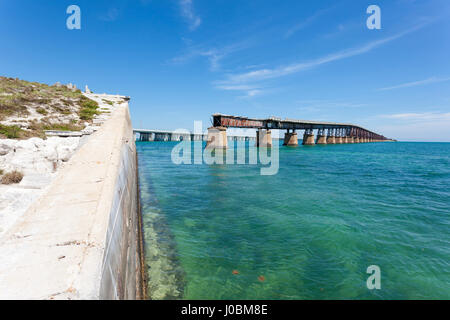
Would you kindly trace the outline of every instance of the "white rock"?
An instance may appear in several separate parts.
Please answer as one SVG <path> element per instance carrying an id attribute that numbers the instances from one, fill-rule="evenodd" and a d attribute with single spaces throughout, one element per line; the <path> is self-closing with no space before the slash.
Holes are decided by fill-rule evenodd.
<path id="1" fill-rule="evenodd" d="M 58 165 L 63 162 L 67 162 L 76 150 L 79 144 L 80 138 L 76 137 L 67 138 L 53 137 L 46 140 L 35 138 L 20 141 L 12 140 L 0 140 L 0 168 L 5 171 L 9 171 L 18 170 L 22 172 L 26 175 L 33 174 L 50 174 L 54 172 Z"/>
<path id="2" fill-rule="evenodd" d="M 15 141 L 13 140 L 2 139 L 1 141 L 0 139 L 0 156 L 3 156 L 14 150 L 15 145 Z"/>
<path id="3" fill-rule="evenodd" d="M 71 147 L 67 146 L 61 146 L 61 145 L 57 147 L 57 154 L 58 160 L 60 160 L 64 162 L 67 162 L 70 158 L 73 152 L 73 150 Z"/>

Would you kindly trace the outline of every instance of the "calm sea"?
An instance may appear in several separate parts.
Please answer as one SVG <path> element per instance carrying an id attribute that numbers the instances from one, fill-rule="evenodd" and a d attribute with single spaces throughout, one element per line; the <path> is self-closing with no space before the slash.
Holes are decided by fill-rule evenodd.
<path id="1" fill-rule="evenodd" d="M 290 148 L 279 146 L 280 168 L 276 176 L 261 176 L 259 165 L 174 165 L 170 158 L 175 142 L 137 142 L 143 211 L 149 294 L 152 299 L 450 299 L 450 143 L 381 143 Z M 381 290 L 369 290 L 366 285 L 367 268 L 372 265 L 380 266 L 381 274 Z"/>

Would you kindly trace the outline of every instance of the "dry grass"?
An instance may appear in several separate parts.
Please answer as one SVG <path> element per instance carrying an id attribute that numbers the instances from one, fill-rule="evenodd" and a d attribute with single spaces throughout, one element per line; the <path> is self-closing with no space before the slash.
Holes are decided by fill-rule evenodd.
<path id="1" fill-rule="evenodd" d="M 85 97 L 80 90 L 72 90 L 64 86 L 51 86 L 35 82 L 30 82 L 12 78 L 0 77 L 0 123 L 0 138 L 7 138 L 16 139 L 29 138 L 34 136 L 45 138 L 43 130 L 63 130 L 78 131 L 84 128 L 76 124 L 81 120 L 91 122 L 98 113 L 98 103 Z M 16 119 L 23 119 L 19 121 L 11 121 Z"/>
<path id="2" fill-rule="evenodd" d="M 1 179 L 1 183 L 5 185 L 8 185 L 20 183 L 22 181 L 24 174 L 18 171 L 12 171 L 14 172 L 10 172 L 3 175 Z"/>

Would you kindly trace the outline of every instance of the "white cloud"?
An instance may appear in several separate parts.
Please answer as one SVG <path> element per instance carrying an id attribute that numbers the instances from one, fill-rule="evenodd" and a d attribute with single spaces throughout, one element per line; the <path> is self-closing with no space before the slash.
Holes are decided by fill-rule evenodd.
<path id="1" fill-rule="evenodd" d="M 334 8 L 335 7 L 330 7 L 332 8 L 328 8 L 317 11 L 317 12 L 303 21 L 297 24 L 288 30 L 285 35 L 285 39 L 290 37 L 297 32 L 305 28 L 311 24 L 321 16 L 323 15 Z"/>
<path id="2" fill-rule="evenodd" d="M 196 15 L 193 8 L 193 1 L 191 0 L 180 0 L 179 3 L 181 9 L 181 13 L 184 18 L 188 21 L 190 30 L 192 31 L 196 29 L 200 26 L 202 21 L 201 18 Z"/>
<path id="3" fill-rule="evenodd" d="M 244 49 L 248 47 L 248 43 L 238 43 L 219 48 L 206 48 L 203 46 L 194 46 L 191 41 L 185 41 L 188 45 L 187 53 L 174 58 L 170 60 L 170 63 L 178 64 L 186 62 L 197 57 L 203 57 L 207 58 L 210 64 L 210 71 L 217 71 L 221 69 L 221 62 L 224 58 L 233 53 Z"/>
<path id="4" fill-rule="evenodd" d="M 445 113 L 433 112 L 427 112 L 423 113 L 404 113 L 392 114 L 380 115 L 379 117 L 390 119 L 402 120 L 405 121 L 450 121 L 450 112 Z M 449 126 L 450 126 L 450 122 L 449 122 Z"/>
<path id="5" fill-rule="evenodd" d="M 217 84 L 215 88 L 228 91 L 234 91 L 243 92 L 245 96 L 241 96 L 241 98 L 249 98 L 254 97 L 258 95 L 260 95 L 264 92 L 261 87 L 249 85 L 225 85 Z"/>
<path id="6" fill-rule="evenodd" d="M 120 10 L 118 8 L 112 7 L 113 8 L 109 8 L 106 13 L 101 16 L 100 15 L 100 20 L 110 22 L 117 20 L 120 14 Z"/>
<path id="7" fill-rule="evenodd" d="M 406 88 L 419 86 L 424 85 L 435 83 L 450 81 L 450 77 L 448 78 L 441 78 L 434 77 L 427 79 L 418 81 L 410 82 L 394 86 L 382 88 L 381 88 L 376 91 L 385 91 L 398 89 L 402 88 Z"/>
<path id="8" fill-rule="evenodd" d="M 315 109 L 316 110 L 334 108 L 360 108 L 368 106 L 367 104 L 359 103 L 355 103 L 343 101 L 320 100 L 319 100 L 301 100 L 296 102 L 302 109 L 305 108 Z"/>
<path id="9" fill-rule="evenodd" d="M 281 66 L 276 68 L 270 69 L 267 68 L 239 74 L 233 74 L 228 76 L 228 79 L 222 82 L 235 83 L 240 83 L 253 82 L 276 78 L 282 77 L 317 67 L 324 64 L 359 55 L 369 52 L 372 50 L 412 32 L 424 26 L 423 24 L 416 27 L 397 34 L 396 35 L 372 42 L 360 47 L 352 48 L 339 52 L 330 54 L 326 56 L 310 61 L 297 63 L 285 66 Z"/>
<path id="10" fill-rule="evenodd" d="M 254 86 L 246 85 L 245 85 L 217 85 L 216 88 L 224 90 L 228 90 L 232 91 L 233 90 L 238 91 L 242 91 L 253 90 L 259 87 Z"/>
<path id="11" fill-rule="evenodd" d="M 438 115 L 436 113 L 432 120 L 430 115 L 425 115 L 425 118 L 415 118 L 415 116 L 407 116 L 402 118 L 401 121 L 397 121 L 391 122 L 387 120 L 382 124 L 378 123 L 373 125 L 374 131 L 381 132 L 386 136 L 402 141 L 412 141 L 443 142 L 445 141 L 450 142 L 450 113 L 444 115 L 444 119 L 438 119 L 434 117 Z"/>

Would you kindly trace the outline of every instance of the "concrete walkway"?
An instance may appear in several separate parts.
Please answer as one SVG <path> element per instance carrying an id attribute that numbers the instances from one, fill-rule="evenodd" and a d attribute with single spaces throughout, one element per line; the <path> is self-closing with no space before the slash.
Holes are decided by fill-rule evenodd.
<path id="1" fill-rule="evenodd" d="M 109 247 L 107 237 L 111 208 L 115 194 L 115 186 L 121 161 L 121 150 L 125 146 L 135 153 L 132 129 L 127 102 L 116 108 L 109 119 L 89 139 L 76 153 L 53 181 L 45 195 L 40 197 L 8 232 L 0 238 L 0 299 L 98 299 L 104 263 L 105 250 Z"/>

